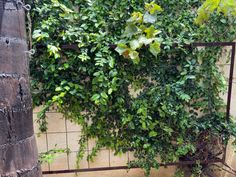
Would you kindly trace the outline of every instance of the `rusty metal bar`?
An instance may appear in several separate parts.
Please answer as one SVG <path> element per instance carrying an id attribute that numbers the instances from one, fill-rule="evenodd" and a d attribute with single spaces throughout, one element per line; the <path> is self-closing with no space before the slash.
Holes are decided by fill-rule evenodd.
<path id="1" fill-rule="evenodd" d="M 228 94 L 227 103 L 227 110 L 226 117 L 229 121 L 230 118 L 230 115 L 231 101 L 232 90 L 233 80 L 234 69 L 235 59 L 236 50 L 235 41 L 232 45 L 231 63 L 230 66 L 229 82 Z"/>
<path id="2" fill-rule="evenodd" d="M 235 42 L 197 42 L 190 44 L 194 47 L 220 47 L 221 46 L 222 47 L 227 46 L 231 46 L 235 45 Z"/>
<path id="3" fill-rule="evenodd" d="M 44 171 L 43 174 L 57 174 L 70 173 L 87 172 L 105 171 L 120 170 L 126 170 L 130 169 L 128 166 L 116 166 L 112 167 L 108 167 L 92 168 L 79 169 L 65 170 L 48 171 Z M 195 161 L 182 161 L 182 162 L 164 163 L 159 164 L 160 166 L 165 167 L 169 166 L 184 165 L 193 165 L 198 163 Z M 222 163 L 222 159 L 216 159 L 214 160 L 208 161 L 204 161 L 199 164 L 203 164 L 201 165 L 207 164 Z M 132 167 L 131 169 L 138 169 L 140 167 Z"/>
<path id="4" fill-rule="evenodd" d="M 231 102 L 232 92 L 233 80 L 234 68 L 235 60 L 236 48 L 235 43 L 236 45 L 235 41 L 232 45 L 231 58 L 230 71 L 229 78 L 228 95 L 227 99 L 227 103 L 226 118 L 229 123 L 230 120 L 230 116 Z M 227 161 L 226 160 L 227 152 L 227 143 L 224 148 L 223 158 L 223 162 Z"/>

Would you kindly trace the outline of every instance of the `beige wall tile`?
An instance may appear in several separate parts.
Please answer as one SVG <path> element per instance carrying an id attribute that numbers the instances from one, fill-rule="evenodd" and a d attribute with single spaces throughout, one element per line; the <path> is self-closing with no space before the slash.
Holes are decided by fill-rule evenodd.
<path id="1" fill-rule="evenodd" d="M 231 114 L 234 116 L 236 116 L 236 83 L 234 83 L 233 86 L 232 94 L 231 103 Z"/>
<path id="2" fill-rule="evenodd" d="M 110 166 L 109 165 L 109 152 L 111 151 L 107 150 L 102 150 L 98 153 L 97 157 L 94 158 L 94 162 L 90 162 L 90 168 L 106 167 Z"/>
<path id="3" fill-rule="evenodd" d="M 225 78 L 227 78 L 228 80 L 229 76 L 229 71 L 230 65 L 227 65 L 223 64 L 225 65 L 218 65 L 219 70 L 223 73 L 221 74 L 224 74 Z"/>
<path id="4" fill-rule="evenodd" d="M 75 132 L 73 131 L 78 132 L 76 131 L 81 131 L 81 126 L 77 125 L 69 120 L 66 120 L 67 127 L 67 131 L 70 132 Z"/>
<path id="5" fill-rule="evenodd" d="M 133 152 L 128 152 L 128 157 L 129 161 L 133 161 L 137 158 L 135 158 Z"/>
<path id="6" fill-rule="evenodd" d="M 228 147 L 227 154 L 227 163 L 235 169 L 236 167 L 236 153 L 235 155 L 234 150 L 232 146 L 231 147 L 231 143 L 230 142 Z M 235 116 L 236 119 L 236 83 L 233 84 L 233 85 L 231 106 L 231 115 Z M 234 175 L 227 173 L 222 173 L 222 177 L 233 177 Z"/>
<path id="7" fill-rule="evenodd" d="M 49 169 L 49 164 L 48 163 L 44 163 L 41 165 L 42 171 L 48 171 Z"/>
<path id="8" fill-rule="evenodd" d="M 88 150 L 92 150 L 96 145 L 96 141 L 98 140 L 95 139 L 92 139 L 88 140 Z"/>
<path id="9" fill-rule="evenodd" d="M 219 65 L 219 70 L 224 74 L 225 78 L 227 78 L 228 79 L 230 75 L 230 65 Z M 233 78 L 235 81 L 236 77 L 236 68 L 233 73 Z"/>
<path id="10" fill-rule="evenodd" d="M 46 135 L 48 136 L 48 142 L 49 150 L 52 149 L 62 149 L 60 148 L 64 149 L 67 148 L 66 145 L 66 133 L 59 133 L 55 134 L 54 133 Z"/>
<path id="11" fill-rule="evenodd" d="M 77 167 L 76 160 L 77 162 L 77 153 L 73 152 L 69 154 L 69 159 L 70 169 L 76 169 Z M 85 169 L 88 168 L 88 162 L 86 157 L 83 157 L 85 158 L 81 160 L 79 164 L 79 168 L 81 169 Z"/>
<path id="12" fill-rule="evenodd" d="M 41 132 L 39 130 L 39 126 L 37 122 L 36 123 L 37 117 L 37 113 L 33 113 L 34 129 L 34 132 L 37 133 Z"/>
<path id="13" fill-rule="evenodd" d="M 236 83 L 233 83 L 232 93 L 231 98 L 231 115 L 236 116 Z M 226 93 L 221 95 L 221 96 L 224 100 L 226 104 L 227 102 L 228 92 Z"/>
<path id="14" fill-rule="evenodd" d="M 144 173 L 143 171 L 139 169 L 134 169 L 136 170 L 131 170 L 127 172 L 127 170 L 121 170 L 107 171 L 95 172 L 81 173 L 77 176 L 82 177 L 145 177 Z M 159 177 L 163 177 L 165 176 L 161 176 Z M 153 177 L 155 176 L 150 176 Z"/>
<path id="15" fill-rule="evenodd" d="M 38 148 L 39 153 L 44 152 L 48 151 L 47 150 L 46 135 L 47 134 L 39 134 L 41 135 L 36 135 L 37 146 Z"/>
<path id="16" fill-rule="evenodd" d="M 236 118 L 236 108 L 232 108 L 234 109 L 231 109 L 231 115 L 235 117 L 233 118 Z"/>
<path id="17" fill-rule="evenodd" d="M 232 105 L 235 106 L 236 106 L 236 83 L 233 83 L 232 92 Z"/>
<path id="18" fill-rule="evenodd" d="M 232 47 L 224 47 L 224 50 L 226 51 L 223 51 L 222 56 L 219 60 L 219 62 L 217 63 L 222 64 L 230 63 L 231 55 L 231 51 Z"/>
<path id="19" fill-rule="evenodd" d="M 110 158 L 111 166 L 126 166 L 128 162 L 128 153 L 120 155 L 116 155 L 115 157 L 114 152 L 111 152 L 110 154 Z"/>
<path id="20" fill-rule="evenodd" d="M 72 151 L 78 151 L 79 149 L 79 143 L 78 145 L 81 135 L 78 131 L 78 133 L 67 133 L 68 141 L 68 148 Z"/>
<path id="21" fill-rule="evenodd" d="M 151 172 L 151 177 L 160 177 L 158 176 L 163 177 L 173 177 L 176 170 L 176 167 L 170 167 L 166 168 L 162 167 L 158 170 L 153 169 Z"/>
<path id="22" fill-rule="evenodd" d="M 88 140 L 88 150 L 92 150 L 96 145 L 96 141 L 98 140 L 95 139 L 92 139 Z M 103 147 L 101 150 L 105 150 L 107 149 Z"/>
<path id="23" fill-rule="evenodd" d="M 59 154 L 55 159 L 50 165 L 50 170 L 63 170 L 68 169 L 68 167 L 67 154 L 65 153 L 63 154 Z"/>
<path id="24" fill-rule="evenodd" d="M 64 119 L 62 114 L 58 113 L 47 113 L 48 121 L 48 132 L 64 132 L 66 131 L 65 126 L 65 119 Z"/>

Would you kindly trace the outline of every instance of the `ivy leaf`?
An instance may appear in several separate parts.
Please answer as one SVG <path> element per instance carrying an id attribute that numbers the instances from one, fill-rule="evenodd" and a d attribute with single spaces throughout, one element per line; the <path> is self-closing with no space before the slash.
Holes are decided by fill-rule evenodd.
<path id="1" fill-rule="evenodd" d="M 132 59 L 135 64 L 138 64 L 140 62 L 139 53 L 136 51 L 130 51 L 129 55 L 131 59 Z"/>
<path id="2" fill-rule="evenodd" d="M 152 38 L 156 36 L 156 35 L 160 33 L 160 31 L 155 29 L 155 28 L 153 25 L 151 26 L 145 30 L 146 36 L 148 38 Z"/>
<path id="3" fill-rule="evenodd" d="M 116 51 L 121 55 L 123 55 L 124 52 L 127 51 L 128 47 L 127 45 L 123 43 L 119 43 L 115 49 L 115 51 Z"/>
<path id="4" fill-rule="evenodd" d="M 69 92 L 71 95 L 75 95 L 77 92 L 77 90 L 75 89 Z"/>
<path id="5" fill-rule="evenodd" d="M 63 65 L 64 69 L 68 69 L 69 68 L 69 64 L 68 63 L 64 63 Z"/>
<path id="6" fill-rule="evenodd" d="M 102 91 L 101 96 L 106 99 L 108 98 L 108 95 L 104 92 L 103 93 Z"/>
<path id="7" fill-rule="evenodd" d="M 130 41 L 130 46 L 132 50 L 135 50 L 141 47 L 142 45 L 143 44 L 138 41 L 140 40 L 135 40 L 137 39 Z"/>
<path id="8" fill-rule="evenodd" d="M 70 88 L 69 86 L 65 86 L 64 88 L 67 92 L 68 90 L 69 92 Z"/>
<path id="9" fill-rule="evenodd" d="M 160 12 L 162 12 L 164 10 L 160 7 L 162 6 L 157 5 L 154 1 L 150 3 L 146 3 L 145 5 L 145 9 L 148 11 L 149 11 L 150 14 L 154 14 L 159 11 Z"/>
<path id="10" fill-rule="evenodd" d="M 34 40 L 35 38 L 37 42 L 38 42 L 45 39 L 45 38 L 49 38 L 49 34 L 45 32 L 43 32 L 40 30 L 35 30 L 33 33 L 32 37 Z"/>
<path id="11" fill-rule="evenodd" d="M 236 15 L 236 1 L 234 0 L 224 0 L 220 1 L 220 4 L 217 10 L 219 14 L 221 12 L 226 16 L 227 16 L 231 14 L 234 16 Z"/>
<path id="12" fill-rule="evenodd" d="M 100 97 L 100 95 L 98 94 L 94 94 L 91 99 L 93 101 L 95 101 L 99 99 Z"/>
<path id="13" fill-rule="evenodd" d="M 62 91 L 62 87 L 56 87 L 55 91 L 58 92 Z"/>
<path id="14" fill-rule="evenodd" d="M 86 54 L 88 53 L 83 53 L 80 55 L 78 55 L 78 58 L 82 59 L 80 60 L 84 62 L 85 61 L 89 60 L 91 58 Z"/>
<path id="15" fill-rule="evenodd" d="M 158 41 L 154 41 L 151 45 L 150 43 L 150 46 L 149 50 L 156 58 L 157 56 L 160 52 L 161 51 L 160 44 Z"/>
<path id="16" fill-rule="evenodd" d="M 145 144 L 144 143 L 143 148 L 146 149 L 150 148 L 151 145 L 149 144 Z"/>
<path id="17" fill-rule="evenodd" d="M 230 13 L 235 16 L 236 14 L 236 4 L 235 0 L 206 0 L 203 4 L 198 10 L 198 15 L 196 19 L 195 18 L 195 23 L 196 23 L 200 25 L 207 21 L 210 17 L 210 16 L 213 12 L 217 10 L 218 13 L 222 13 L 221 12 L 226 16 L 230 14 Z"/>
<path id="18" fill-rule="evenodd" d="M 172 128 L 165 126 L 163 129 L 170 137 L 173 132 L 174 132 Z"/>
<path id="19" fill-rule="evenodd" d="M 108 91 L 108 94 L 111 95 L 113 91 L 113 89 L 111 87 Z"/>
<path id="20" fill-rule="evenodd" d="M 153 42 L 154 38 L 152 38 L 148 39 L 148 38 L 144 36 L 140 36 L 139 39 L 138 39 L 140 44 L 144 44 L 146 46 Z"/>
<path id="21" fill-rule="evenodd" d="M 114 68 L 115 63 L 115 59 L 114 58 L 110 58 L 109 63 L 110 68 Z"/>
<path id="22" fill-rule="evenodd" d="M 156 137 L 157 136 L 157 132 L 153 131 L 152 130 L 149 134 L 149 137 Z"/>
<path id="23" fill-rule="evenodd" d="M 139 58 L 139 53 L 136 51 L 130 51 L 129 55 L 132 60 L 137 59 L 135 58 Z"/>
<path id="24" fill-rule="evenodd" d="M 182 93 L 181 92 L 180 97 L 181 99 L 187 101 L 188 103 L 191 99 L 191 98 L 188 94 Z"/>
<path id="25" fill-rule="evenodd" d="M 50 56 L 54 56 L 55 59 L 59 58 L 60 56 L 59 52 L 60 48 L 53 45 L 49 45 L 51 44 L 47 45 L 48 51 Z"/>
<path id="26" fill-rule="evenodd" d="M 135 24 L 131 23 L 129 23 L 126 27 L 125 29 L 124 36 L 129 37 L 131 37 L 137 33 L 139 29 L 138 28 Z"/>
<path id="27" fill-rule="evenodd" d="M 127 22 L 132 22 L 130 23 L 135 22 L 142 23 L 143 19 L 143 14 L 139 12 L 133 12 L 131 17 L 128 21 L 127 19 Z"/>
<path id="28" fill-rule="evenodd" d="M 148 13 L 147 11 L 144 15 L 143 21 L 145 22 L 143 23 L 149 23 L 153 24 L 157 21 L 157 17 Z"/>
<path id="29" fill-rule="evenodd" d="M 132 51 L 128 48 L 122 55 L 123 57 L 128 59 L 129 57 L 130 59 L 130 51 Z"/>
<path id="30" fill-rule="evenodd" d="M 147 130 L 147 126 L 145 121 L 143 121 L 141 122 L 142 126 L 142 129 Z"/>

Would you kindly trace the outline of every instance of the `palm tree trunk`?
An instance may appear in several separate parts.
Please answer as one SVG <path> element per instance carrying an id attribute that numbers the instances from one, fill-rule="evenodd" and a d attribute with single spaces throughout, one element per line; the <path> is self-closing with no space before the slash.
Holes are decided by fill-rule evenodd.
<path id="1" fill-rule="evenodd" d="M 38 153 L 33 129 L 32 108 L 31 96 L 30 92 L 29 83 L 28 58 L 26 51 L 28 51 L 26 39 L 25 18 L 24 10 L 20 4 L 17 4 L 17 0 L 0 0 L 0 177 L 41 177 L 41 170 L 38 161 Z"/>

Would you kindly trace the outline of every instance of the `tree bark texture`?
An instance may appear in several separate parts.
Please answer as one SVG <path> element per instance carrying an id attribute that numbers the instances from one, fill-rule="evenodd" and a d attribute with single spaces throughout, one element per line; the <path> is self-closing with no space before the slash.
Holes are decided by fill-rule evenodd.
<path id="1" fill-rule="evenodd" d="M 38 154 L 33 127 L 32 104 L 29 83 L 29 79 L 28 62 L 29 58 L 27 54 L 28 49 L 25 25 L 25 14 L 21 3 L 15 0 L 0 0 L 0 177 L 41 177 L 41 170 L 38 161 Z"/>

